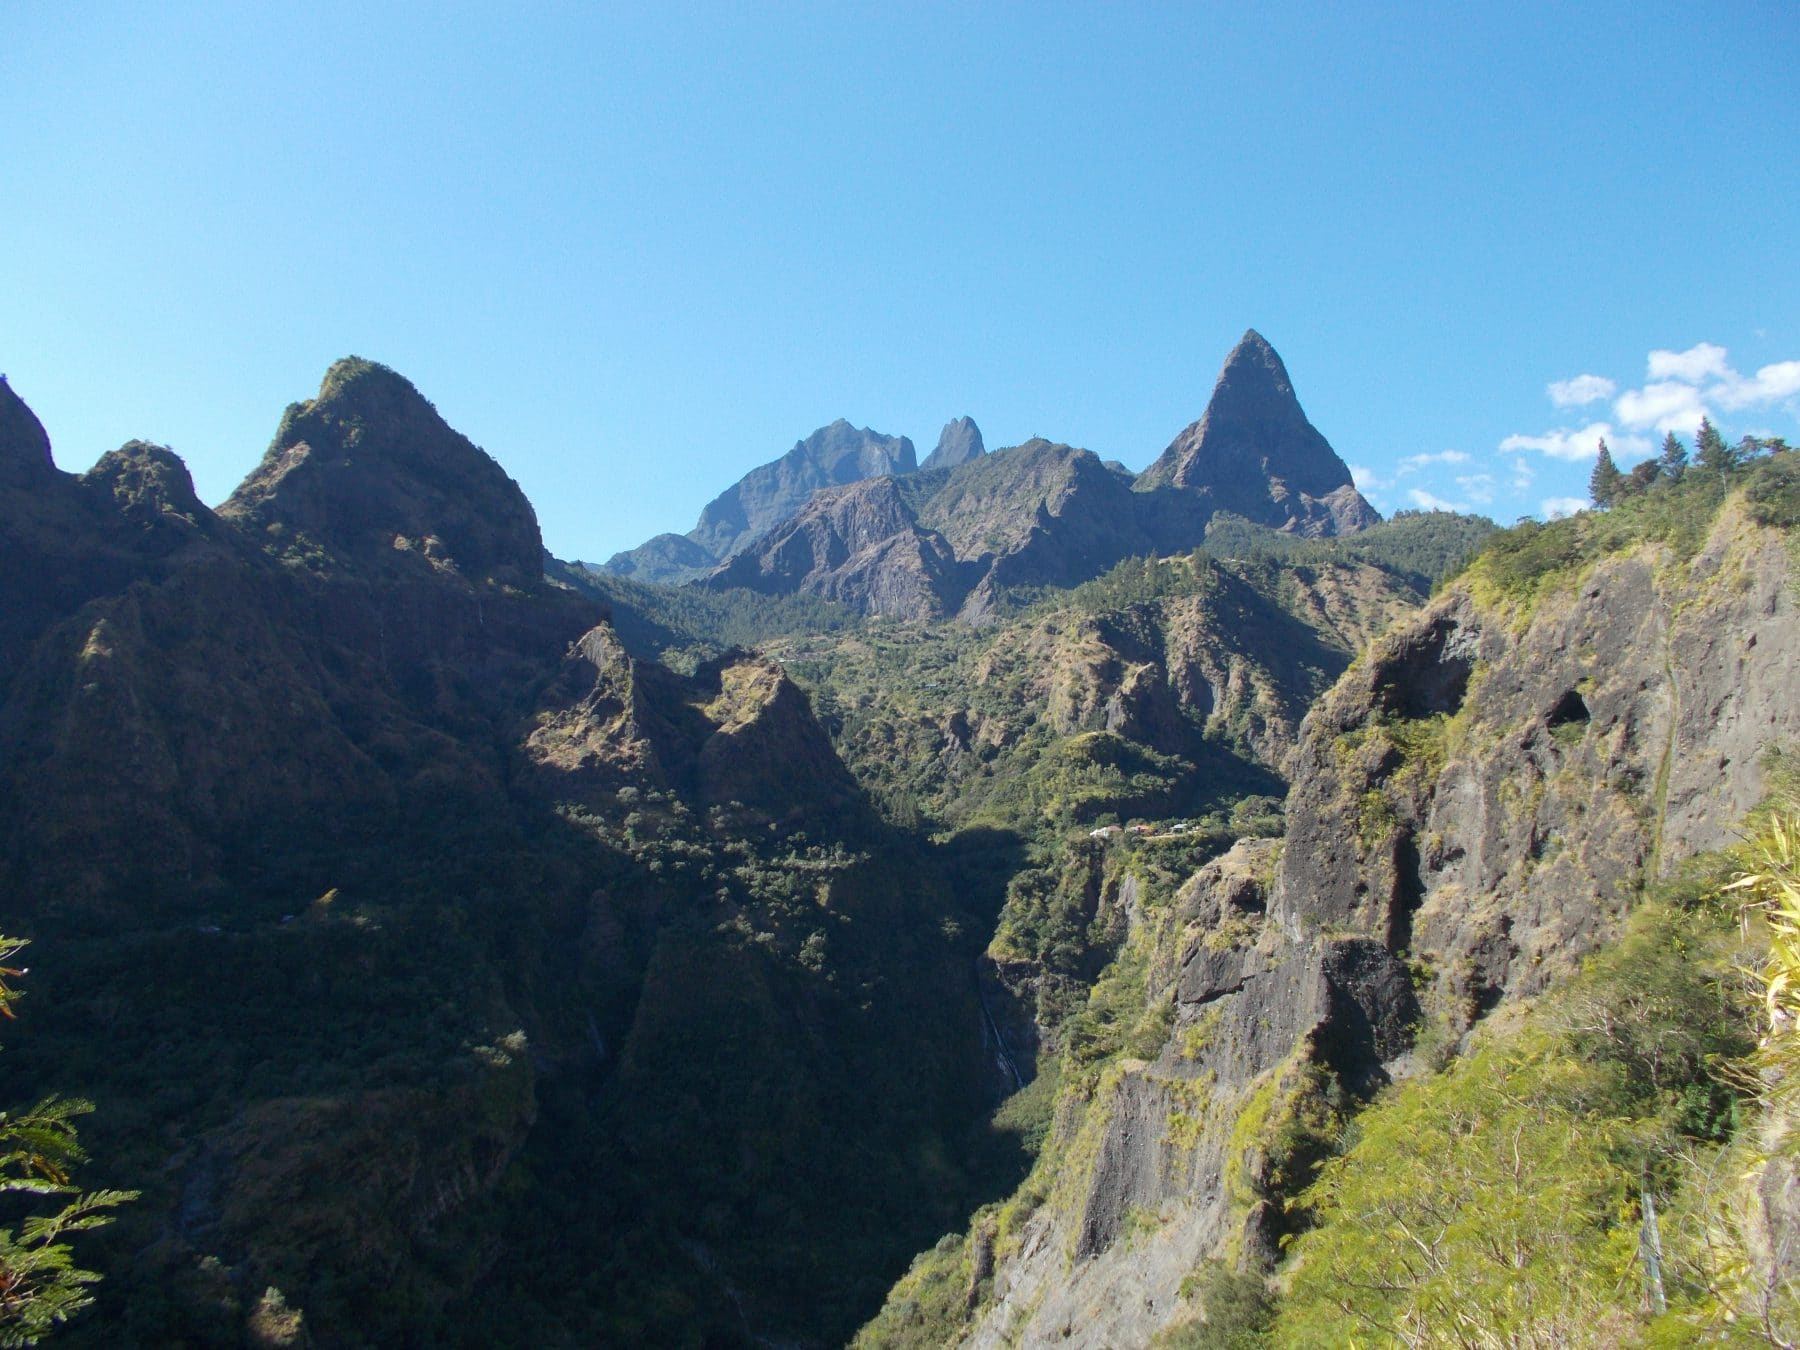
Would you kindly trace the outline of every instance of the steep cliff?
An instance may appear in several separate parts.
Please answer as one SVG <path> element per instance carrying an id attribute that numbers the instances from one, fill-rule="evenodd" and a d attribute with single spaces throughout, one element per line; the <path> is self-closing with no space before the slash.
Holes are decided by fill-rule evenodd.
<path id="1" fill-rule="evenodd" d="M 1594 517 L 1503 537 L 1457 585 L 1373 644 L 1306 718 L 1291 758 L 1286 833 L 1280 841 L 1245 841 L 1180 884 L 1157 883 L 1132 850 L 1108 862 L 1098 893 L 1129 929 L 1083 1016 L 1112 1035 L 1110 1054 L 1083 1053 L 1097 1033 L 1077 1020 L 1057 1064 L 1062 1086 L 1037 1170 L 1010 1202 L 979 1212 L 966 1239 L 921 1257 L 862 1339 L 867 1343 L 1136 1345 L 1198 1313 L 1193 1277 L 1212 1259 L 1258 1268 L 1277 1259 L 1289 1202 L 1312 1174 L 1346 1112 L 1392 1077 L 1421 1071 L 1411 1049 L 1424 1028 L 1441 1047 L 1496 1010 L 1544 992 L 1618 934 L 1643 885 L 1697 850 L 1720 846 L 1763 790 L 1763 752 L 1800 737 L 1790 672 L 1800 650 L 1789 502 L 1758 505 L 1759 479 L 1712 512 L 1702 486 L 1683 504 L 1628 521 Z M 1787 482 L 1777 461 L 1763 479 Z"/>

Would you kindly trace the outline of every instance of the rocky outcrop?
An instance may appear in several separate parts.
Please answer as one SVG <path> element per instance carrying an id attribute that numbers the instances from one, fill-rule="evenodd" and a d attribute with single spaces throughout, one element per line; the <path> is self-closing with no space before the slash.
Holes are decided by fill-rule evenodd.
<path id="1" fill-rule="evenodd" d="M 972 419 L 964 416 L 947 423 L 941 433 L 936 447 L 920 466 L 920 473 L 955 468 L 980 457 L 986 453 L 981 433 Z"/>
<path id="2" fill-rule="evenodd" d="M 916 468 L 916 453 L 909 439 L 856 428 L 841 418 L 800 441 L 783 457 L 757 467 L 704 507 L 695 528 L 683 536 L 664 534 L 609 559 L 601 570 L 642 581 L 672 584 L 687 581 L 728 560 L 798 513 L 814 492 L 883 476 L 911 474 Z"/>
<path id="3" fill-rule="evenodd" d="M 1226 358 L 1204 415 L 1185 429 L 1137 480 L 1137 490 L 1158 496 L 1151 516 L 1164 550 L 1191 547 L 1201 540 L 1192 534 L 1194 518 L 1223 510 L 1278 529 L 1309 535 L 1345 534 L 1379 522 L 1380 517 L 1356 491 L 1347 466 L 1305 416 L 1282 361 L 1261 335 L 1251 329 Z M 1199 511 L 1179 509 L 1191 498 Z"/>
<path id="4" fill-rule="evenodd" d="M 1709 542 L 1687 566 L 1670 567 L 1653 546 L 1607 559 L 1587 571 L 1578 588 L 1545 595 L 1525 619 L 1454 588 L 1423 617 L 1375 645 L 1312 715 L 1294 762 L 1289 829 L 1303 844 L 1286 859 L 1276 911 L 1288 929 L 1346 923 L 1434 953 L 1440 997 L 1463 1025 L 1502 998 L 1536 992 L 1609 935 L 1638 884 L 1693 852 L 1721 846 L 1762 792 L 1761 757 L 1769 747 L 1800 739 L 1800 711 L 1789 696 L 1800 631 L 1783 540 L 1730 506 L 1716 519 Z"/>
<path id="5" fill-rule="evenodd" d="M 1612 937 L 1638 888 L 1695 851 L 1720 846 L 1762 791 L 1762 751 L 1800 738 L 1790 670 L 1800 655 L 1800 617 L 1787 541 L 1728 504 L 1697 555 L 1681 561 L 1656 544 L 1608 557 L 1545 594 L 1509 599 L 1465 583 L 1373 644 L 1306 718 L 1288 765 L 1293 777 L 1283 841 L 1245 842 L 1193 875 L 1166 910 L 1148 906 L 1134 917 L 1150 1009 L 1169 999 L 1170 1033 L 1151 1058 L 1117 1060 L 1084 1098 L 1065 1097 L 1049 1152 L 1053 1169 L 1025 1192 L 1043 1198 L 997 1247 L 978 1225 L 968 1242 L 986 1243 L 992 1286 L 958 1344 L 1145 1345 L 1159 1329 L 1195 1316 L 1181 1283 L 1206 1259 L 1265 1266 L 1277 1258 L 1285 1199 L 1303 1185 L 1330 1120 L 1390 1077 L 1415 1070 L 1411 1048 L 1422 1025 L 1447 1042 L 1500 1005 L 1537 994 Z"/>
<path id="6" fill-rule="evenodd" d="M 705 579 L 710 588 L 746 587 L 768 593 L 808 593 L 834 599 L 866 613 L 929 619 L 958 611 L 973 621 L 985 616 L 993 594 L 1006 586 L 1069 585 L 1087 579 L 1127 556 L 1150 551 L 1150 540 L 1138 527 L 1130 487 L 1088 451 L 1039 440 L 979 457 L 941 476 L 882 479 L 816 495 L 803 511 Z"/>
<path id="7" fill-rule="evenodd" d="M 699 809 L 729 805 L 755 812 L 763 821 L 816 826 L 865 809 L 860 793 L 814 715 L 808 698 L 774 663 L 739 652 L 705 663 L 690 678 L 630 656 L 609 627 L 601 624 L 573 645 L 557 678 L 546 689 L 523 747 L 548 793 L 560 800 L 610 802 L 621 787 L 652 787 L 674 791 Z"/>
<path id="8" fill-rule="evenodd" d="M 768 594 L 813 594 L 869 612 L 905 618 L 937 618 L 960 597 L 957 561 L 942 538 L 920 527 L 895 478 L 882 478 L 817 493 L 800 512 L 755 547 L 738 555 L 706 578 L 710 587 L 747 589 Z"/>
<path id="9" fill-rule="evenodd" d="M 406 379 L 382 365 L 349 357 L 330 367 L 314 400 L 290 406 L 263 461 L 219 509 L 219 514 L 293 557 L 317 550 L 341 563 L 392 571 L 434 570 L 520 588 L 536 586 L 542 575 L 542 542 L 535 514 L 516 483 L 485 453 L 452 429 Z"/>

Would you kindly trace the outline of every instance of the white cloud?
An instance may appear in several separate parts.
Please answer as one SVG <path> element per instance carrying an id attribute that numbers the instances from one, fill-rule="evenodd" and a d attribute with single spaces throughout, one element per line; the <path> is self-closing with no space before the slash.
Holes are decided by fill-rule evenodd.
<path id="1" fill-rule="evenodd" d="M 1570 497 L 1553 497 L 1544 500 L 1539 507 L 1547 519 L 1553 520 L 1566 517 L 1588 509 L 1589 504 L 1585 499 Z"/>
<path id="2" fill-rule="evenodd" d="M 1727 349 L 1710 343 L 1702 342 L 1683 352 L 1656 350 L 1650 353 L 1648 359 L 1648 380 L 1652 382 L 1670 380 L 1696 384 L 1709 377 L 1724 379 L 1736 377 L 1726 362 Z"/>
<path id="3" fill-rule="evenodd" d="M 1434 464 L 1460 464 L 1467 463 L 1470 457 L 1466 452 L 1450 449 L 1439 452 L 1415 454 L 1404 458 L 1400 461 L 1399 475 L 1404 475 L 1416 471 L 1422 467 Z"/>
<path id="4" fill-rule="evenodd" d="M 1416 507 L 1423 510 L 1433 511 L 1462 512 L 1466 510 L 1466 506 L 1446 500 L 1422 489 L 1413 488 L 1409 490 L 1407 495 Z"/>
<path id="5" fill-rule="evenodd" d="M 1728 371 L 1724 381 L 1707 389 L 1707 396 L 1727 408 L 1736 409 L 1779 402 L 1800 393 L 1800 361 L 1785 361 L 1761 367 L 1752 378 L 1746 379 Z"/>
<path id="6" fill-rule="evenodd" d="M 1710 415 L 1696 385 L 1671 380 L 1647 384 L 1642 390 L 1628 390 L 1617 399 L 1615 411 L 1621 422 L 1628 426 L 1640 428 L 1652 427 L 1659 432 L 1677 431 L 1692 432 L 1702 418 Z"/>
<path id="7" fill-rule="evenodd" d="M 1358 490 L 1367 493 L 1387 485 L 1385 481 L 1379 477 L 1373 469 L 1363 465 L 1349 464 L 1347 466 L 1352 475 L 1354 483 Z"/>
<path id="8" fill-rule="evenodd" d="M 1503 454 L 1534 450 L 1556 459 L 1578 461 L 1595 458 L 1599 440 L 1606 439 L 1610 445 L 1616 435 L 1611 423 L 1593 422 L 1579 429 L 1556 429 L 1538 436 L 1516 434 L 1505 437 L 1498 447 Z"/>
<path id="9" fill-rule="evenodd" d="M 1493 502 L 1495 481 L 1492 476 L 1486 473 L 1457 476 L 1455 480 L 1458 486 L 1470 501 L 1478 505 L 1488 505 Z"/>
<path id="10" fill-rule="evenodd" d="M 1582 406 L 1611 397 L 1616 390 L 1615 382 L 1604 377 L 1590 374 L 1583 374 L 1571 379 L 1551 383 L 1546 389 L 1553 404 L 1558 407 L 1571 407 Z"/>

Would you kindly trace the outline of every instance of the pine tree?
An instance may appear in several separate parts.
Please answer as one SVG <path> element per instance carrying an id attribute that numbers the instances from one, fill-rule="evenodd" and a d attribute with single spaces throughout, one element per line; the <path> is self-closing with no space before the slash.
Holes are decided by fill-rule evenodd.
<path id="1" fill-rule="evenodd" d="M 1598 444 L 1598 455 L 1590 479 L 1589 489 L 1591 499 L 1597 507 L 1604 508 L 1610 507 L 1618 497 L 1624 476 L 1617 467 L 1603 438 Z"/>
<path id="2" fill-rule="evenodd" d="M 1695 463 L 1701 468 L 1711 472 L 1723 474 L 1738 466 L 1737 453 L 1729 446 L 1707 418 L 1703 418 L 1696 435 Z"/>
<path id="3" fill-rule="evenodd" d="M 1658 461 L 1662 475 L 1672 481 L 1679 481 L 1685 472 L 1688 462 L 1686 447 L 1672 431 L 1666 434 Z"/>

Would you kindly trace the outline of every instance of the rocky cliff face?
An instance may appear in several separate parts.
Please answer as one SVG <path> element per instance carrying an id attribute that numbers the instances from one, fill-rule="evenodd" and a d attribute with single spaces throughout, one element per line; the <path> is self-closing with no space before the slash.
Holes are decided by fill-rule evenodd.
<path id="1" fill-rule="evenodd" d="M 768 593 L 804 593 L 825 596 L 865 612 L 905 618 L 934 618 L 960 611 L 971 620 L 985 616 L 999 587 L 1071 584 L 1089 578 L 1125 557 L 1150 551 L 1150 539 L 1138 526 L 1130 487 L 1088 451 L 1039 441 L 977 457 L 940 478 L 884 479 L 817 496 L 807 508 L 705 580 L 711 588 L 747 587 Z"/>
<path id="2" fill-rule="evenodd" d="M 772 662 L 739 652 L 703 665 L 689 678 L 628 655 L 609 626 L 600 625 L 573 646 L 558 677 L 548 687 L 523 749 L 560 800 L 610 800 L 623 787 L 673 790 L 697 810 L 726 806 L 755 812 L 763 822 L 820 827 L 861 807 L 861 796 L 814 716 L 806 695 Z"/>
<path id="3" fill-rule="evenodd" d="M 883 476 L 910 474 L 916 469 L 916 453 L 909 438 L 884 435 L 839 419 L 795 444 L 786 455 L 754 469 L 703 508 L 698 524 L 684 536 L 664 534 L 609 559 L 603 570 L 647 582 L 679 583 L 691 580 L 727 561 L 800 511 L 814 492 Z"/>
<path id="4" fill-rule="evenodd" d="M 1311 535 L 1346 533 L 1374 524 L 1381 518 L 1356 491 L 1347 466 L 1305 416 L 1282 361 L 1261 335 L 1250 329 L 1225 361 L 1204 415 L 1184 430 L 1135 484 L 1140 492 L 1167 494 L 1166 507 L 1189 497 L 1197 499 L 1203 516 L 1222 509 L 1275 528 Z M 1157 512 L 1157 528 L 1171 549 L 1196 544 L 1179 516 Z"/>
<path id="5" fill-rule="evenodd" d="M 986 453 L 981 433 L 972 419 L 964 416 L 947 423 L 943 429 L 936 447 L 920 466 L 920 472 L 954 468 L 978 458 Z"/>
<path id="6" fill-rule="evenodd" d="M 1284 840 L 1243 842 L 1166 898 L 1109 882 L 1132 931 L 1125 950 L 1144 965 L 1144 1026 L 1166 1007 L 1167 1030 L 1062 1100 L 1040 1171 L 1006 1207 L 978 1216 L 959 1259 L 976 1276 L 959 1344 L 1145 1344 L 1159 1328 L 1192 1316 L 1181 1282 L 1204 1259 L 1272 1263 L 1284 1227 L 1280 1201 L 1304 1181 L 1323 1124 L 1370 1089 L 1413 1068 L 1409 1050 L 1421 1025 L 1450 1040 L 1501 1005 L 1539 992 L 1616 934 L 1639 885 L 1698 849 L 1720 846 L 1761 791 L 1760 753 L 1800 736 L 1800 709 L 1789 696 L 1800 634 L 1788 541 L 1728 504 L 1702 548 L 1685 561 L 1658 544 L 1606 556 L 1566 582 L 1522 599 L 1495 593 L 1478 572 L 1372 645 L 1306 719 L 1289 762 L 1293 780 Z M 905 1323 L 891 1302 L 870 1343 Z M 895 1296 L 923 1287 L 921 1266 Z"/>

